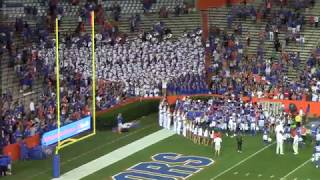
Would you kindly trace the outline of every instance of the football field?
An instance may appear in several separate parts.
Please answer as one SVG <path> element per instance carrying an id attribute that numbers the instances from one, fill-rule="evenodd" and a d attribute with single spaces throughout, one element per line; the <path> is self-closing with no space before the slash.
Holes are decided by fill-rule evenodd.
<path id="1" fill-rule="evenodd" d="M 222 153 L 220 157 L 216 158 L 214 157 L 212 147 L 208 146 L 194 144 L 193 142 L 179 135 L 174 135 L 148 148 L 138 152 L 131 156 L 84 178 L 85 180 L 97 179 L 108 179 L 132 166 L 142 162 L 150 162 L 152 156 L 161 153 L 174 153 L 192 156 L 198 156 L 212 158 L 215 162 L 201 171 L 193 174 L 187 179 L 201 179 L 205 180 L 218 179 L 228 180 L 237 179 L 241 179 L 246 180 L 250 179 L 254 180 L 259 179 L 299 179 L 303 180 L 312 179 L 319 179 L 320 175 L 320 171 L 309 161 L 312 150 L 311 146 L 307 146 L 301 150 L 299 155 L 293 155 L 290 144 L 285 146 L 285 155 L 281 156 L 275 154 L 275 144 L 265 145 L 261 142 L 261 136 L 252 137 L 247 135 L 244 139 L 244 146 L 243 153 L 238 153 L 236 150 L 236 142 L 234 138 L 226 137 L 223 138 Z"/>
<path id="2" fill-rule="evenodd" d="M 154 163 L 166 164 L 169 166 L 173 166 L 177 165 L 184 166 L 184 163 L 164 163 L 151 158 L 154 156 L 166 154 L 189 157 L 198 157 L 211 160 L 213 161 L 191 173 L 185 178 L 173 178 L 176 179 L 213 180 L 213 179 L 230 180 L 236 179 L 250 180 L 262 179 L 260 180 L 276 179 L 317 180 L 320 176 L 320 169 L 316 169 L 310 160 L 313 146 L 308 142 L 305 147 L 299 149 L 299 155 L 293 155 L 291 145 L 285 144 L 285 155 L 276 155 L 275 150 L 276 146 L 273 141 L 270 145 L 264 145 L 262 141 L 261 135 L 244 137 L 243 152 L 239 154 L 236 150 L 236 142 L 235 138 L 223 136 L 222 149 L 220 157 L 214 157 L 212 146 L 199 145 L 179 135 L 171 133 L 163 138 L 157 120 L 157 113 L 140 118 L 141 126 L 127 133 L 117 134 L 108 130 L 104 131 L 98 131 L 98 134 L 92 138 L 64 149 L 61 153 L 61 171 L 62 177 L 67 173 L 83 166 L 88 169 L 87 173 L 82 179 L 91 180 L 111 179 L 121 174 L 131 172 L 144 174 L 138 170 L 135 171 L 133 167 L 149 163 L 150 167 L 157 169 L 157 167 L 153 167 Z M 28 179 L 32 180 L 36 179 L 43 180 L 52 178 L 52 159 L 37 161 L 30 161 L 20 162 L 13 164 L 13 176 L 8 176 L 2 179 Z M 110 163 L 105 157 L 114 153 L 121 149 L 126 152 L 114 155 L 114 163 Z M 134 143 L 144 140 L 149 137 L 147 145 L 140 150 L 139 145 Z M 171 178 L 162 174 L 152 173 L 150 175 L 163 176 L 165 180 Z M 96 169 L 90 165 L 93 161 L 100 166 Z M 159 138 L 153 136 L 158 134 Z M 121 156 L 126 153 L 128 156 Z"/>

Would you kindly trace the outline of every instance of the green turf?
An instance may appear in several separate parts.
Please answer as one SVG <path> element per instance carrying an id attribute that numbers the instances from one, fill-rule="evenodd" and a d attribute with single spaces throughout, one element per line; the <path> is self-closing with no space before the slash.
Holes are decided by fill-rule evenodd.
<path id="1" fill-rule="evenodd" d="M 110 152 L 131 142 L 141 138 L 158 130 L 159 128 L 156 121 L 157 114 L 152 114 L 141 118 L 141 127 L 134 129 L 128 133 L 124 133 L 120 135 L 112 132 L 110 130 L 106 131 L 97 131 L 97 135 L 84 141 L 77 143 L 66 148 L 61 151 L 61 172 L 62 174 L 79 166 Z M 15 180 L 19 179 L 28 180 L 26 179 L 35 180 L 44 180 L 52 178 L 52 160 L 50 157 L 49 159 L 36 161 L 32 160 L 28 161 L 18 161 L 13 164 L 13 175 L 1 178 L 2 179 Z"/>
<path id="2" fill-rule="evenodd" d="M 219 158 L 214 158 L 212 149 L 209 147 L 201 145 L 197 145 L 185 138 L 177 135 L 175 135 L 131 156 L 84 178 L 87 180 L 91 180 L 110 179 L 112 175 L 114 175 L 140 162 L 147 162 L 151 161 L 151 156 L 158 153 L 171 152 L 180 153 L 186 155 L 195 155 L 209 157 L 215 159 L 215 163 L 189 178 L 189 179 L 200 180 L 208 180 L 216 176 L 220 173 L 228 169 L 266 146 L 261 141 L 261 136 L 254 137 L 246 136 L 244 140 L 244 149 L 242 154 L 235 151 L 236 142 L 234 138 L 226 137 L 223 138 L 222 154 Z M 286 154 L 282 156 L 275 154 L 275 146 L 274 144 L 269 147 L 222 175 L 217 178 L 223 180 L 231 180 L 236 179 L 245 180 L 250 179 L 254 180 L 259 179 L 279 179 L 284 176 L 311 157 L 312 146 L 308 146 L 300 151 L 298 156 L 293 156 L 290 144 L 285 146 Z M 286 179 L 293 179 L 298 176 L 300 180 L 314 179 L 319 179 L 320 175 L 320 171 L 314 167 L 310 162 L 307 165 L 301 168 L 301 172 L 297 171 Z"/>

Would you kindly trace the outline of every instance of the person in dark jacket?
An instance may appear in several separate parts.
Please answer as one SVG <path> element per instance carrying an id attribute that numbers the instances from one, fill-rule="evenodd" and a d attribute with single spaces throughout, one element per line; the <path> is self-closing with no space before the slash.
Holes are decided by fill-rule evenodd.
<path id="1" fill-rule="evenodd" d="M 240 153 L 242 153 L 242 150 L 243 138 L 242 134 L 239 132 L 241 131 L 239 131 L 236 136 L 237 146 L 237 151 Z"/>

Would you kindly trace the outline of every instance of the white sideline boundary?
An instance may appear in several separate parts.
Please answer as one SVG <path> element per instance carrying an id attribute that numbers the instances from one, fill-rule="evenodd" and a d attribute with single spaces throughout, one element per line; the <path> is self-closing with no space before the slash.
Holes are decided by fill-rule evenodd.
<path id="1" fill-rule="evenodd" d="M 53 180 L 77 180 L 85 177 L 98 171 L 119 161 L 125 158 L 154 144 L 158 142 L 174 135 L 175 134 L 173 131 L 165 130 L 167 129 L 162 129 L 145 137 L 131 143 L 122 147 L 96 159 L 74 169 L 62 175 L 58 178 L 54 178 Z"/>
<path id="2" fill-rule="evenodd" d="M 299 169 L 306 165 L 310 160 L 309 158 L 308 160 L 307 160 L 296 168 L 281 178 L 280 179 L 280 180 L 284 180 L 289 176 L 295 172 Z"/>
<path id="3" fill-rule="evenodd" d="M 210 179 L 210 180 L 214 180 L 226 173 L 229 172 L 229 171 L 243 163 L 256 155 L 268 148 L 274 144 L 276 143 L 274 141 L 273 143 L 268 145 L 256 152 L 252 154 L 246 158 L 242 160 L 236 164 L 231 167 L 220 173 L 216 176 Z"/>

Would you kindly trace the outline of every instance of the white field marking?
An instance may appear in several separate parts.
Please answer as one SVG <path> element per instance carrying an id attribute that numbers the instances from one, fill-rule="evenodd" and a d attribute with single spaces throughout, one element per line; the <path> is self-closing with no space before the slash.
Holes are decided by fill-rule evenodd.
<path id="1" fill-rule="evenodd" d="M 264 147 L 258 151 L 252 154 L 246 158 L 236 164 L 231 167 L 220 173 L 216 176 L 210 179 L 211 180 L 217 179 L 217 178 L 233 169 L 234 168 L 238 166 L 251 158 L 263 151 L 271 146 L 275 144 L 275 142 L 272 142 L 274 143 L 268 145 Z"/>
<path id="2" fill-rule="evenodd" d="M 155 124 L 150 124 L 143 128 L 137 130 L 133 132 L 120 137 L 113 140 L 108 143 L 104 144 L 101 145 L 94 148 L 90 150 L 80 154 L 66 161 L 61 162 L 61 164 L 59 165 L 64 166 L 66 164 L 70 163 L 70 162 L 78 159 L 85 155 L 86 155 L 101 149 L 107 146 L 115 143 L 121 140 L 131 136 L 146 129 L 150 127 Z M 38 176 L 42 174 L 44 174 L 52 170 L 52 168 L 48 168 L 38 173 L 32 175 L 28 177 L 25 178 L 27 179 L 33 179 L 33 178 Z"/>
<path id="3" fill-rule="evenodd" d="M 173 131 L 165 130 L 167 129 L 163 129 L 142 138 L 122 147 L 115 150 L 96 159 L 78 167 L 62 175 L 58 178 L 53 179 L 55 180 L 77 180 L 83 178 L 96 172 L 121 160 L 154 144 L 174 135 L 175 134 Z"/>
<path id="4" fill-rule="evenodd" d="M 258 174 L 258 177 L 261 177 L 262 175 L 263 174 Z"/>
<path id="5" fill-rule="evenodd" d="M 297 176 L 296 178 L 295 176 L 294 180 L 298 180 Z"/>
<path id="6" fill-rule="evenodd" d="M 249 176 L 250 174 L 251 173 L 246 173 L 245 176 Z"/>
<path id="7" fill-rule="evenodd" d="M 293 170 L 286 175 L 281 178 L 282 179 L 284 180 L 285 179 L 290 175 L 305 165 L 311 160 L 309 159 L 303 163 Z"/>
<path id="8" fill-rule="evenodd" d="M 271 179 L 274 178 L 274 175 L 271 175 L 270 177 Z"/>
<path id="9" fill-rule="evenodd" d="M 234 175 L 237 175 L 238 173 L 239 172 L 234 172 Z"/>

